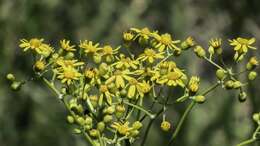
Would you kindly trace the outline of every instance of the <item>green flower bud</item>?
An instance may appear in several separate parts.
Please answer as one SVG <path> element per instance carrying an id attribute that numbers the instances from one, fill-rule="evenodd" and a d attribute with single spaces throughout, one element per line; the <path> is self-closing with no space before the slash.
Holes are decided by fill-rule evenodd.
<path id="1" fill-rule="evenodd" d="M 253 116 L 253 120 L 258 123 L 260 122 L 260 114 L 258 113 L 254 113 Z"/>
<path id="2" fill-rule="evenodd" d="M 100 63 L 102 59 L 101 55 L 94 55 L 93 57 L 93 61 L 98 64 L 99 63 Z"/>
<path id="3" fill-rule="evenodd" d="M 247 70 L 251 70 L 255 69 L 255 67 L 259 65 L 259 63 L 257 59 L 255 58 L 257 57 L 251 57 L 249 61 L 246 66 Z"/>
<path id="4" fill-rule="evenodd" d="M 74 118 L 71 116 L 67 116 L 67 122 L 71 124 L 75 123 L 74 122 Z"/>
<path id="5" fill-rule="evenodd" d="M 23 83 L 21 82 L 14 81 L 11 85 L 11 89 L 14 91 L 17 91 L 21 89 Z"/>
<path id="6" fill-rule="evenodd" d="M 251 71 L 248 75 L 248 79 L 250 80 L 254 80 L 257 76 L 257 72 L 253 71 Z"/>
<path id="7" fill-rule="evenodd" d="M 222 69 L 218 69 L 216 72 L 216 75 L 219 80 L 223 80 L 226 75 L 226 71 Z"/>
<path id="8" fill-rule="evenodd" d="M 88 125 L 92 124 L 93 121 L 91 117 L 86 117 L 85 119 L 85 123 Z"/>
<path id="9" fill-rule="evenodd" d="M 143 124 L 141 122 L 137 121 L 135 122 L 134 122 L 132 126 L 134 128 L 132 129 L 139 130 L 141 127 L 142 129 Z"/>
<path id="10" fill-rule="evenodd" d="M 109 63 L 113 62 L 114 60 L 114 56 L 110 55 L 107 55 L 105 59 L 106 62 Z"/>
<path id="11" fill-rule="evenodd" d="M 208 51 L 212 56 L 215 52 L 214 49 L 211 45 L 208 50 Z"/>
<path id="12" fill-rule="evenodd" d="M 240 102 L 242 102 L 246 101 L 247 97 L 247 94 L 245 92 L 241 92 L 241 94 L 240 92 L 238 97 Z"/>
<path id="13" fill-rule="evenodd" d="M 84 127 L 87 131 L 88 130 L 92 129 L 93 125 L 91 124 L 89 125 L 84 125 Z"/>
<path id="14" fill-rule="evenodd" d="M 225 82 L 225 88 L 228 89 L 233 89 L 234 82 L 231 80 L 229 80 Z"/>
<path id="15" fill-rule="evenodd" d="M 105 63 L 101 63 L 99 66 L 99 71 L 100 75 L 105 75 L 107 73 L 108 69 L 108 65 Z"/>
<path id="16" fill-rule="evenodd" d="M 197 103 L 201 104 L 205 102 L 206 99 L 205 96 L 199 95 L 197 96 L 195 96 L 194 99 Z"/>
<path id="17" fill-rule="evenodd" d="M 103 112 L 106 114 L 113 114 L 115 111 L 115 107 L 113 106 L 111 106 L 105 109 L 104 110 Z"/>
<path id="18" fill-rule="evenodd" d="M 98 137 L 99 135 L 99 131 L 95 129 L 93 129 L 89 131 L 90 136 L 94 137 Z"/>
<path id="19" fill-rule="evenodd" d="M 85 123 L 85 121 L 83 117 L 79 117 L 78 116 L 77 121 L 79 125 L 84 125 Z"/>
<path id="20" fill-rule="evenodd" d="M 73 59 L 75 55 L 74 54 L 73 52 L 68 52 L 65 57 L 67 59 Z"/>
<path id="21" fill-rule="evenodd" d="M 240 81 L 235 81 L 233 84 L 233 88 L 236 89 L 240 88 L 242 85 Z"/>
<path id="22" fill-rule="evenodd" d="M 223 51 L 224 50 L 220 47 L 216 49 L 216 53 L 219 55 L 221 55 Z"/>
<path id="23" fill-rule="evenodd" d="M 106 123 L 108 123 L 112 121 L 113 120 L 113 116 L 111 115 L 106 115 L 103 117 L 103 121 Z"/>
<path id="24" fill-rule="evenodd" d="M 174 49 L 174 53 L 173 51 L 174 55 L 175 56 L 180 56 L 182 51 L 182 50 L 178 48 L 179 49 Z"/>
<path id="25" fill-rule="evenodd" d="M 200 58 L 202 58 L 206 56 L 206 53 L 204 49 L 200 46 L 196 46 L 194 49 L 195 54 Z"/>
<path id="26" fill-rule="evenodd" d="M 34 65 L 34 69 L 36 72 L 40 72 L 44 70 L 45 68 L 45 62 L 44 62 L 40 60 L 36 61 L 36 63 Z"/>
<path id="27" fill-rule="evenodd" d="M 6 75 L 6 79 L 10 81 L 15 81 L 15 76 L 12 74 L 10 73 Z"/>
<path id="28" fill-rule="evenodd" d="M 132 130 L 130 133 L 131 138 L 132 137 L 135 137 L 139 135 L 140 132 L 137 130 Z"/>
<path id="29" fill-rule="evenodd" d="M 189 49 L 189 48 L 194 46 L 195 45 L 195 41 L 194 40 L 190 35 L 186 40 L 181 43 L 181 48 L 184 50 Z"/>
<path id="30" fill-rule="evenodd" d="M 168 132 L 170 130 L 171 126 L 170 122 L 166 121 L 164 121 L 160 124 L 162 125 L 160 126 L 163 131 Z"/>
<path id="31" fill-rule="evenodd" d="M 120 92 L 120 95 L 124 97 L 127 95 L 127 90 L 126 89 L 122 89 Z"/>
<path id="32" fill-rule="evenodd" d="M 73 128 L 73 133 L 77 134 L 81 134 L 81 130 L 77 128 L 75 128 L 74 130 Z"/>
<path id="33" fill-rule="evenodd" d="M 99 132 L 103 132 L 105 128 L 105 123 L 103 122 L 99 122 L 97 125 L 97 130 L 98 128 Z"/>

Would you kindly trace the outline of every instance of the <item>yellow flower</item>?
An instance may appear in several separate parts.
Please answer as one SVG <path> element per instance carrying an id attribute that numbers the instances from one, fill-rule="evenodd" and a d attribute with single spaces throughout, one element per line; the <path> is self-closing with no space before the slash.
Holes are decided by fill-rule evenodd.
<path id="1" fill-rule="evenodd" d="M 168 132 L 170 130 L 171 126 L 170 122 L 166 121 L 163 121 L 161 124 L 161 129 L 166 132 Z"/>
<path id="2" fill-rule="evenodd" d="M 149 84 L 144 81 L 143 82 L 139 82 L 135 79 L 133 77 L 130 81 L 129 79 L 129 87 L 127 95 L 127 98 L 128 96 L 131 100 L 135 95 L 136 99 L 140 96 L 140 97 L 144 97 L 144 93 L 146 93 L 150 91 L 151 87 Z"/>
<path id="3" fill-rule="evenodd" d="M 121 48 L 119 47 L 118 47 L 115 49 L 114 49 L 109 45 L 104 46 L 102 49 L 101 49 L 103 57 L 105 55 L 112 55 L 117 54 L 119 49 Z"/>
<path id="4" fill-rule="evenodd" d="M 126 56 L 122 54 L 120 54 L 120 58 L 116 56 L 116 59 L 119 60 L 115 62 L 112 66 L 116 65 L 115 66 L 116 68 L 121 69 L 127 69 L 131 67 L 131 68 L 136 69 L 137 69 L 139 62 L 138 60 L 133 60 L 128 57 L 124 57 Z"/>
<path id="5" fill-rule="evenodd" d="M 114 122 L 111 126 L 113 128 L 120 134 L 126 136 L 128 136 L 129 135 L 131 130 L 133 129 L 129 127 L 129 122 L 127 122 L 123 123 L 123 124 L 118 122 Z"/>
<path id="6" fill-rule="evenodd" d="M 35 49 L 40 47 L 42 44 L 44 40 L 44 39 L 33 38 L 29 40 L 29 41 L 25 39 L 20 40 L 21 43 L 20 43 L 19 47 L 23 48 L 25 52 L 26 51 L 29 49 L 35 50 Z"/>
<path id="7" fill-rule="evenodd" d="M 109 84 L 115 81 L 116 87 L 119 88 L 124 88 L 125 86 L 125 80 L 129 80 L 128 81 L 133 78 L 129 76 L 131 74 L 129 70 L 125 70 L 121 71 L 122 70 L 116 70 L 110 78 L 108 78 L 106 82 L 104 83 Z"/>
<path id="8" fill-rule="evenodd" d="M 97 52 L 98 51 L 102 49 L 97 47 L 100 45 L 98 44 L 100 43 L 95 44 L 91 41 L 85 40 L 82 42 L 81 41 L 79 47 L 83 49 L 84 49 L 84 51 L 86 54 L 91 53 L 96 54 Z"/>
<path id="9" fill-rule="evenodd" d="M 209 42 L 210 46 L 211 46 L 215 49 L 220 47 L 222 43 L 222 40 L 219 38 L 214 38 L 216 39 L 211 39 Z"/>
<path id="10" fill-rule="evenodd" d="M 145 40 L 149 39 L 149 37 L 152 33 L 151 34 L 150 30 L 146 27 L 142 29 L 133 28 L 129 29 L 137 33 L 137 36 L 136 34 L 135 38 L 140 37 L 145 39 Z"/>
<path id="11" fill-rule="evenodd" d="M 43 39 L 32 38 L 34 39 L 30 39 L 29 41 L 25 39 L 22 39 L 20 44 L 19 47 L 23 48 L 24 51 L 28 51 L 26 50 L 30 49 L 34 51 L 40 55 L 44 55 L 42 56 L 47 57 L 54 51 L 52 47 L 49 46 L 51 45 L 45 44 L 43 43 Z"/>
<path id="12" fill-rule="evenodd" d="M 66 51 L 76 51 L 75 47 L 74 49 L 75 45 L 70 45 L 70 41 L 68 40 L 63 39 L 63 40 L 60 41 L 60 44 L 63 50 L 64 49 Z"/>
<path id="13" fill-rule="evenodd" d="M 123 35 L 123 39 L 126 41 L 131 41 L 134 37 L 134 35 L 130 32 L 124 32 Z"/>
<path id="14" fill-rule="evenodd" d="M 36 63 L 34 65 L 34 69 L 37 71 L 43 71 L 45 68 L 45 63 L 46 62 L 40 60 L 36 61 Z"/>
<path id="15" fill-rule="evenodd" d="M 92 84 L 92 85 L 96 83 L 100 83 L 101 82 L 98 70 L 95 68 L 87 68 L 86 70 L 85 68 L 84 74 L 86 78 L 90 80 L 90 84 Z"/>
<path id="16" fill-rule="evenodd" d="M 165 53 L 163 52 L 158 53 L 156 52 L 152 49 L 146 48 L 143 54 L 141 54 L 137 60 L 146 61 L 150 62 L 148 63 L 152 63 L 156 60 L 154 59 L 160 59 L 164 58 L 163 54 Z"/>
<path id="17" fill-rule="evenodd" d="M 184 82 L 187 78 L 185 74 L 183 73 L 182 72 L 180 69 L 176 68 L 174 70 L 169 72 L 165 75 L 164 75 L 158 79 L 157 79 L 156 83 L 161 84 L 167 84 L 169 86 L 175 86 L 179 85 L 179 86 L 183 87 L 185 86 Z"/>
<path id="18" fill-rule="evenodd" d="M 238 37 L 237 39 L 229 40 L 231 46 L 234 46 L 234 49 L 236 53 L 235 54 L 234 59 L 237 61 L 239 61 L 243 59 L 244 55 L 248 52 L 248 48 L 255 50 L 257 49 L 251 45 L 255 42 L 255 38 L 247 39 Z"/>
<path id="19" fill-rule="evenodd" d="M 170 49 L 175 51 L 179 51 L 181 49 L 179 48 L 174 44 L 176 44 L 180 43 L 180 40 L 173 40 L 170 34 L 166 33 L 161 35 L 155 34 L 154 37 L 155 38 L 157 42 L 156 43 L 155 48 L 159 49 L 160 52 L 163 52 L 165 48 L 166 49 Z"/>
<path id="20" fill-rule="evenodd" d="M 196 93 L 197 92 L 199 88 L 200 78 L 196 76 L 192 76 L 189 82 L 189 86 L 188 84 L 189 89 L 192 93 Z"/>
<path id="21" fill-rule="evenodd" d="M 78 62 L 78 60 L 68 60 L 64 59 L 61 57 L 57 59 L 56 62 L 57 65 L 63 68 L 64 67 L 75 67 L 79 66 L 84 65 L 84 62 Z"/>
<path id="22" fill-rule="evenodd" d="M 193 37 L 189 36 L 189 37 L 185 39 L 187 40 L 184 40 L 181 44 L 182 49 L 184 49 L 184 50 L 189 48 L 195 46 L 196 42 L 194 41 Z"/>
<path id="23" fill-rule="evenodd" d="M 103 103 L 103 98 L 105 97 L 108 104 L 111 105 L 112 103 L 112 97 L 115 96 L 111 93 L 110 93 L 107 85 L 100 85 L 99 89 L 101 94 L 99 98 L 99 105 L 102 105 Z"/>
<path id="24" fill-rule="evenodd" d="M 61 82 L 64 83 L 68 84 L 69 85 L 71 84 L 73 80 L 79 80 L 79 79 L 82 75 L 74 68 L 71 66 L 67 66 L 69 67 L 63 67 L 62 70 L 59 70 L 58 75 L 58 79 L 61 79 Z"/>

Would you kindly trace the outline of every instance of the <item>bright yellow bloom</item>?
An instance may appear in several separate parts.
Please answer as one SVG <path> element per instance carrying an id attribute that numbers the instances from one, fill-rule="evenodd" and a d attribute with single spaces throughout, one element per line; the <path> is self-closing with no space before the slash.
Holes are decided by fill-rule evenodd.
<path id="1" fill-rule="evenodd" d="M 84 49 L 84 51 L 86 54 L 91 53 L 95 54 L 100 50 L 102 49 L 97 47 L 99 46 L 99 43 L 95 44 L 91 41 L 85 40 L 82 42 L 81 41 L 79 47 L 83 49 Z"/>
<path id="2" fill-rule="evenodd" d="M 111 105 L 112 103 L 112 97 L 115 96 L 111 93 L 110 93 L 107 85 L 100 85 L 99 89 L 101 94 L 99 98 L 101 102 L 98 104 L 102 105 L 103 102 L 102 102 L 104 98 L 105 97 L 108 104 Z"/>
<path id="3" fill-rule="evenodd" d="M 58 77 L 56 78 L 61 79 L 61 82 L 64 83 L 65 83 L 69 85 L 71 84 L 73 80 L 79 80 L 79 79 L 82 75 L 74 68 L 71 66 L 67 66 L 69 67 L 63 67 L 62 70 L 59 70 L 58 75 Z"/>
<path id="4" fill-rule="evenodd" d="M 161 84 L 167 84 L 169 86 L 175 86 L 179 85 L 179 86 L 183 87 L 185 86 L 184 82 L 187 78 L 185 74 L 183 73 L 182 72 L 180 69 L 176 68 L 174 70 L 169 72 L 165 75 L 164 75 L 158 79 L 157 79 L 156 83 Z"/>
<path id="5" fill-rule="evenodd" d="M 21 43 L 20 43 L 19 47 L 23 48 L 25 52 L 26 51 L 29 49 L 35 50 L 35 49 L 40 47 L 43 43 L 44 39 L 32 38 L 34 39 L 30 39 L 29 41 L 25 39 L 20 40 Z"/>
<path id="6" fill-rule="evenodd" d="M 146 48 L 143 54 L 141 54 L 137 60 L 146 61 L 150 62 L 148 63 L 153 63 L 156 59 L 160 59 L 164 58 L 164 52 L 156 53 L 158 52 L 156 52 L 152 49 Z"/>
<path id="7" fill-rule="evenodd" d="M 140 95 L 140 97 L 144 97 L 144 94 L 150 91 L 151 87 L 149 84 L 144 81 L 143 82 L 139 82 L 135 79 L 133 77 L 130 81 L 129 79 L 129 87 L 128 91 L 127 96 L 128 97 L 132 99 L 134 97 L 136 97 L 136 100 Z"/>
<path id="8" fill-rule="evenodd" d="M 70 41 L 68 40 L 63 39 L 63 40 L 60 41 L 61 48 L 65 50 L 66 51 L 76 51 L 76 50 L 75 47 L 74 49 L 75 45 L 70 45 Z"/>
<path id="9" fill-rule="evenodd" d="M 163 121 L 161 124 L 161 129 L 166 132 L 168 132 L 170 130 L 171 126 L 170 122 L 166 121 Z"/>
<path id="10" fill-rule="evenodd" d="M 126 136 L 128 136 L 129 135 L 131 130 L 133 129 L 129 127 L 129 122 L 127 122 L 123 123 L 123 124 L 118 122 L 114 122 L 111 126 L 113 128 L 120 134 Z"/>
<path id="11" fill-rule="evenodd" d="M 235 54 L 234 58 L 237 62 L 238 61 L 242 60 L 244 55 L 248 52 L 248 48 L 255 50 L 256 50 L 256 47 L 254 47 L 251 45 L 255 42 L 255 38 L 248 39 L 242 38 L 239 37 L 239 38 L 231 40 L 229 40 L 231 46 L 234 46 L 234 49 L 236 53 Z"/>
<path id="12" fill-rule="evenodd" d="M 133 60 L 128 57 L 124 57 L 126 56 L 122 54 L 120 54 L 120 58 L 116 56 L 116 59 L 119 60 L 115 62 L 112 66 L 116 65 L 115 66 L 116 68 L 121 69 L 127 69 L 131 67 L 131 68 L 136 69 L 137 69 L 139 62 L 138 60 Z"/>
<path id="13" fill-rule="evenodd" d="M 155 38 L 157 42 L 156 43 L 155 48 L 159 49 L 160 52 L 163 52 L 165 48 L 166 49 L 170 49 L 175 51 L 179 51 L 181 49 L 174 44 L 176 44 L 180 43 L 180 40 L 173 40 L 170 34 L 166 33 L 161 35 L 155 34 L 154 37 Z"/>
<path id="14" fill-rule="evenodd" d="M 146 40 L 150 38 L 148 37 L 152 34 L 150 30 L 146 27 L 142 29 L 133 28 L 129 29 L 137 33 L 137 36 L 136 34 L 135 38 L 140 37 L 145 39 Z"/>
<path id="15" fill-rule="evenodd" d="M 209 41 L 209 45 L 213 47 L 215 49 L 219 48 L 221 46 L 222 42 L 223 41 L 219 38 L 214 38 L 216 39 L 212 39 Z"/>
<path id="16" fill-rule="evenodd" d="M 61 67 L 75 67 L 79 66 L 84 65 L 84 62 L 78 62 L 78 60 L 68 60 L 64 59 L 61 57 L 56 60 L 56 64 L 60 66 Z"/>
<path id="17" fill-rule="evenodd" d="M 119 88 L 124 88 L 125 86 L 125 80 L 129 81 L 129 80 L 133 78 L 129 76 L 131 74 L 129 70 L 125 70 L 121 71 L 122 70 L 116 70 L 110 78 L 108 78 L 106 82 L 104 83 L 109 84 L 115 81 L 116 87 Z"/>
<path id="18" fill-rule="evenodd" d="M 134 37 L 134 35 L 130 32 L 124 32 L 123 35 L 123 39 L 126 41 L 131 41 Z"/>
<path id="19" fill-rule="evenodd" d="M 55 50 L 51 47 L 49 46 L 51 45 L 45 44 L 43 43 L 43 39 L 32 38 L 34 39 L 30 39 L 29 41 L 25 39 L 22 39 L 20 44 L 19 47 L 23 48 L 24 51 L 28 51 L 26 50 L 30 49 L 34 51 L 40 55 L 44 55 L 42 56 L 47 57 Z"/>
<path id="20" fill-rule="evenodd" d="M 189 85 L 188 86 L 190 91 L 194 93 L 196 93 L 197 92 L 199 88 L 200 78 L 196 76 L 192 76 L 189 82 Z"/>
<path id="21" fill-rule="evenodd" d="M 118 47 L 115 49 L 114 49 L 109 45 L 104 46 L 101 50 L 102 52 L 102 55 L 112 55 L 117 54 L 119 49 L 121 48 L 119 47 Z"/>

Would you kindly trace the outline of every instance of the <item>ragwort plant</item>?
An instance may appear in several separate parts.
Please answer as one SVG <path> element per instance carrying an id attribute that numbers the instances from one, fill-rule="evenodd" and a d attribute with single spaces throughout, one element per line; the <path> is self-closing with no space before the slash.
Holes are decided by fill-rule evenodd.
<path id="1" fill-rule="evenodd" d="M 258 73 L 254 71 L 258 65 L 258 59 L 253 56 L 248 56 L 248 51 L 257 50 L 254 46 L 255 38 L 237 38 L 229 40 L 230 48 L 233 48 L 234 55 L 233 60 L 233 65 L 237 65 L 242 62 L 246 62 L 244 69 L 238 72 L 234 72 L 231 65 L 226 65 L 222 57 L 223 52 L 222 45 L 222 40 L 219 38 L 211 39 L 207 50 L 197 44 L 191 36 L 183 41 L 174 39 L 169 33 L 161 34 L 157 31 L 152 31 L 147 28 L 140 29 L 132 28 L 122 34 L 123 42 L 122 46 L 114 47 L 110 45 L 103 45 L 88 40 L 80 41 L 78 45 L 71 44 L 69 40 L 61 40 L 59 45 L 56 49 L 42 39 L 36 38 L 28 39 L 22 39 L 19 46 L 24 52 L 32 54 L 34 58 L 33 70 L 35 74 L 33 80 L 42 80 L 56 95 L 63 104 L 68 112 L 67 121 L 75 127 L 74 133 L 83 135 L 88 143 L 94 146 L 117 145 L 132 145 L 139 137 L 141 146 L 145 146 L 152 124 L 156 119 L 161 118 L 161 125 L 159 125 L 163 131 L 173 133 L 167 145 L 172 145 L 181 129 L 184 121 L 195 105 L 204 103 L 208 94 L 218 87 L 226 91 L 235 90 L 238 95 L 238 99 L 242 102 L 246 100 L 247 95 L 244 89 L 248 81 L 254 80 Z M 180 67 L 174 61 L 189 49 L 196 54 L 198 58 L 214 66 L 216 74 L 216 82 L 206 89 L 200 89 L 200 81 L 202 78 L 196 75 L 189 75 L 184 68 Z M 168 108 L 174 104 L 182 104 L 182 102 L 189 102 L 189 104 L 176 125 L 172 129 L 171 122 L 167 120 L 166 112 Z M 237 145 L 241 146 L 256 142 L 259 138 L 260 126 L 260 114 L 256 113 L 253 117 L 258 126 L 251 138 Z M 8 74 L 7 78 L 11 83 L 11 87 L 14 91 L 20 89 L 27 81 L 22 81 L 16 80 L 14 74 Z M 178 88 L 184 94 L 180 97 L 172 97 L 163 94 L 163 90 L 167 88 L 171 90 Z M 242 81 L 238 78 L 242 74 L 248 74 L 248 80 Z M 143 104 L 147 101 L 152 104 L 148 107 Z M 145 120 L 149 121 L 147 126 L 142 125 Z M 155 107 L 161 109 L 156 112 Z M 143 135 L 140 135 L 142 130 Z"/>

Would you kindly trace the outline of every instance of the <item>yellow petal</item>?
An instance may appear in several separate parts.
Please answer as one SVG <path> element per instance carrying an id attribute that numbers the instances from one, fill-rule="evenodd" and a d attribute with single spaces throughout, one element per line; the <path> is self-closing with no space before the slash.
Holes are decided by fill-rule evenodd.
<path id="1" fill-rule="evenodd" d="M 127 96 L 130 98 L 133 98 L 135 94 L 136 90 L 136 89 L 135 85 L 131 85 L 129 88 Z"/>

